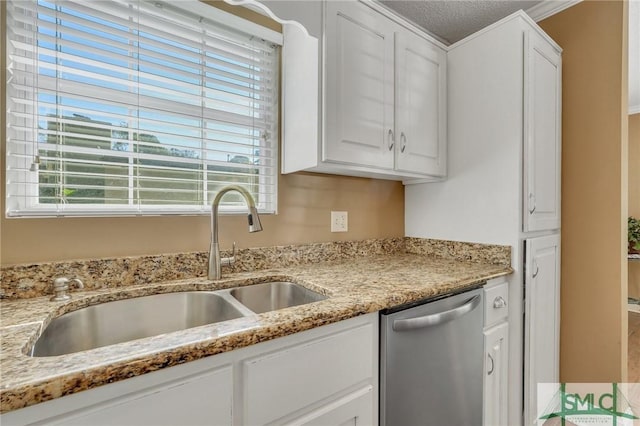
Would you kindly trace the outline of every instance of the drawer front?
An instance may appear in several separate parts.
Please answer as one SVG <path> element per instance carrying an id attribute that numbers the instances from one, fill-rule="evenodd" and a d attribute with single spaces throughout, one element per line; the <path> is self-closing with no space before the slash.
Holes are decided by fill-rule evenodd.
<path id="1" fill-rule="evenodd" d="M 485 319 L 484 326 L 489 327 L 507 319 L 508 313 L 508 282 L 503 281 L 499 283 L 491 284 L 485 288 Z"/>
<path id="2" fill-rule="evenodd" d="M 372 380 L 374 373 L 374 328 L 370 323 L 320 339 L 243 362 L 246 396 L 244 400 L 245 423 L 253 425 L 267 424 L 332 396 L 357 384 Z"/>
<path id="3" fill-rule="evenodd" d="M 217 425 L 224 426 L 232 424 L 232 366 L 225 367 L 186 377 L 178 381 L 164 383 L 160 386 L 144 389 L 139 392 L 126 393 L 121 396 L 92 405 L 78 407 L 62 398 L 51 401 L 63 406 L 67 403 L 67 412 L 60 416 L 52 416 L 40 422 L 32 422 L 26 418 L 19 418 L 20 409 L 16 418 L 2 416 L 2 425 L 35 424 L 74 426 L 103 426 L 125 425 L 148 426 L 197 425 Z M 122 385 L 118 387 L 124 392 L 130 384 L 126 380 L 106 386 Z M 149 374 L 163 373 L 166 371 L 160 371 Z"/>
<path id="4" fill-rule="evenodd" d="M 374 394 L 372 385 L 368 386 L 355 392 L 345 396 L 322 407 L 300 418 L 286 424 L 292 426 L 323 426 L 334 425 L 345 426 L 374 425 L 374 413 L 378 413 L 374 406 Z"/>

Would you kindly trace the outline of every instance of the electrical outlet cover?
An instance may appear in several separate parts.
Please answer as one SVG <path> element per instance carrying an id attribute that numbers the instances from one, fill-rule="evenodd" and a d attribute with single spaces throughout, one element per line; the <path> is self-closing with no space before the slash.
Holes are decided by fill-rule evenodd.
<path id="1" fill-rule="evenodd" d="M 331 232 L 348 232 L 348 212 L 344 211 L 331 211 Z"/>

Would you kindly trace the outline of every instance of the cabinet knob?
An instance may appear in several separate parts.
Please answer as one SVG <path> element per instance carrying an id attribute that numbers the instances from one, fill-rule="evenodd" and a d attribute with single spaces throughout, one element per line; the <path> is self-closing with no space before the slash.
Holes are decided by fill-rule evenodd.
<path id="1" fill-rule="evenodd" d="M 400 140 L 401 142 L 401 153 L 404 153 L 407 143 L 407 139 L 404 133 L 405 132 L 401 132 Z"/>
<path id="2" fill-rule="evenodd" d="M 392 129 L 389 129 L 388 134 L 388 150 L 390 151 L 393 149 L 395 142 L 394 134 Z"/>
<path id="3" fill-rule="evenodd" d="M 532 275 L 533 278 L 536 278 L 539 272 L 539 268 L 537 264 L 538 263 L 534 261 L 534 264 L 535 270 Z"/>
<path id="4" fill-rule="evenodd" d="M 529 196 L 529 213 L 532 214 L 534 213 L 536 209 L 536 205 L 535 196 L 533 193 L 530 193 Z"/>
<path id="5" fill-rule="evenodd" d="M 503 308 L 507 306 L 507 303 L 502 296 L 499 296 L 494 299 L 493 306 L 496 310 L 497 309 Z"/>
<path id="6" fill-rule="evenodd" d="M 491 362 L 491 367 L 487 373 L 487 375 L 491 375 L 494 371 L 495 367 L 495 363 L 493 357 L 490 355 L 492 354 L 487 354 L 488 357 Z"/>

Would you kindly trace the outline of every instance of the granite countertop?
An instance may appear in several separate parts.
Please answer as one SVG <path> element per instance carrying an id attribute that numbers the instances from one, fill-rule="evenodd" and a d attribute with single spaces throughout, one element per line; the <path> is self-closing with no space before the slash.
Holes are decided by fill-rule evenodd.
<path id="1" fill-rule="evenodd" d="M 512 269 L 504 264 L 463 261 L 429 255 L 398 252 L 385 255 L 376 254 L 309 264 L 295 265 L 249 272 L 234 272 L 217 281 L 210 281 L 205 278 L 193 278 L 140 285 L 73 292 L 71 302 L 51 302 L 49 296 L 3 301 L 0 308 L 0 335 L 1 339 L 0 362 L 2 381 L 0 388 L 0 412 L 6 412 L 134 376 L 235 349 L 379 310 L 423 299 L 460 291 L 492 278 L 510 274 Z M 76 353 L 51 357 L 29 357 L 27 353 L 37 338 L 41 329 L 53 318 L 67 312 L 96 303 L 158 293 L 191 290 L 215 290 L 274 280 L 290 281 L 329 296 L 326 300 L 309 304 L 203 326 Z"/>

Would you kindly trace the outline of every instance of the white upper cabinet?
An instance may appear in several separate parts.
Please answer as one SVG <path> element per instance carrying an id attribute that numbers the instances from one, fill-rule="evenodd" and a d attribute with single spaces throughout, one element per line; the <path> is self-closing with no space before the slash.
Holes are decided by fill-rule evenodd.
<path id="1" fill-rule="evenodd" d="M 446 176 L 446 117 L 442 111 L 446 111 L 446 52 L 413 33 L 405 31 L 396 33 L 395 53 L 396 61 L 396 87 L 395 109 L 397 149 L 396 169 L 400 171 L 429 174 L 435 176 Z"/>
<path id="2" fill-rule="evenodd" d="M 326 39 L 326 85 L 325 134 L 322 160 L 326 161 L 387 169 L 393 169 L 394 161 L 393 129 L 394 61 L 393 54 L 395 25 L 371 9 L 356 2 L 327 2 Z"/>
<path id="3" fill-rule="evenodd" d="M 526 46 L 525 59 L 525 93 L 524 136 L 524 161 L 523 180 L 524 184 L 523 203 L 523 232 L 560 229 L 560 205 L 561 181 L 560 177 L 561 161 L 561 54 L 537 33 L 527 32 L 525 39 Z"/>
<path id="4" fill-rule="evenodd" d="M 282 171 L 288 173 L 304 170 L 318 172 L 408 181 L 440 180 L 446 173 L 446 48 L 374 2 L 351 1 L 323 1 L 324 11 L 323 43 L 319 57 L 320 91 L 317 118 L 319 124 L 316 136 L 298 106 L 305 102 L 310 105 L 308 117 L 315 117 L 309 98 L 311 78 L 306 75 L 289 73 L 289 69 L 301 67 L 300 60 L 287 53 L 287 35 L 286 30 L 283 67 L 284 111 Z"/>

